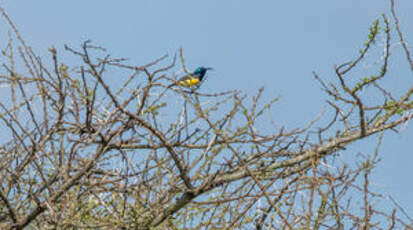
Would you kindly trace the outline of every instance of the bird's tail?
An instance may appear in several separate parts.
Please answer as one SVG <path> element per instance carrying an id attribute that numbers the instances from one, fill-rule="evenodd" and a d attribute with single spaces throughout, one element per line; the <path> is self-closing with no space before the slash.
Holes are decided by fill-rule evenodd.
<path id="1" fill-rule="evenodd" d="M 178 85 L 175 83 L 173 83 L 169 85 L 166 87 L 168 89 L 172 87 Z"/>

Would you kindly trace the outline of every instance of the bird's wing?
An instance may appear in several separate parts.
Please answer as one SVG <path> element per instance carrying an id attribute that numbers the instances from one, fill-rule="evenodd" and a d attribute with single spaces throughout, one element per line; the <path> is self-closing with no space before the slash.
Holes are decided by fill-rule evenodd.
<path id="1" fill-rule="evenodd" d="M 188 74 L 184 76 L 177 80 L 177 82 L 184 81 L 195 77 L 197 77 L 192 74 Z"/>
<path id="2" fill-rule="evenodd" d="M 167 88 L 169 88 L 178 84 L 180 83 L 178 82 L 182 82 L 192 78 L 194 77 L 190 74 L 186 74 L 188 75 L 185 75 L 182 77 L 178 79 L 173 83 L 168 86 Z"/>

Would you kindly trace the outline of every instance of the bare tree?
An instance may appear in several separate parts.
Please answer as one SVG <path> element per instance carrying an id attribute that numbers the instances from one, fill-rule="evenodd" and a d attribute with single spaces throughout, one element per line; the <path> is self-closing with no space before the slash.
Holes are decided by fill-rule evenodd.
<path id="1" fill-rule="evenodd" d="M 176 79 L 174 72 L 179 62 L 186 73 L 182 49 L 177 57 L 169 58 L 165 56 L 144 66 L 127 65 L 123 58 L 112 58 L 104 49 L 87 41 L 79 48 L 65 46 L 65 51 L 78 58 L 79 65 L 70 67 L 62 61 L 56 48 L 50 48 L 50 60 L 41 60 L 26 43 L 4 10 L 0 10 L 10 29 L 9 41 L 2 55 L 8 60 L 2 63 L 0 79 L 5 95 L 0 102 L 0 117 L 3 137 L 0 147 L 0 229 L 257 229 L 412 229 L 413 221 L 394 200 L 392 209 L 382 210 L 376 203 L 386 197 L 372 191 L 369 181 L 371 170 L 376 166 L 382 140 L 387 130 L 394 130 L 413 118 L 413 103 L 410 99 L 413 87 L 397 96 L 379 83 L 387 74 L 391 45 L 391 35 L 396 34 L 413 71 L 413 63 L 391 0 L 395 34 L 386 15 L 374 21 L 364 46 L 353 60 L 335 67 L 335 82 L 325 82 L 315 72 L 314 75 L 328 96 L 327 104 L 330 108 L 305 126 L 292 129 L 275 126 L 271 121 L 271 108 L 279 99 L 262 102 L 263 88 L 252 99 L 239 91 L 220 92 L 204 94 L 192 88 L 166 87 Z M 377 141 L 376 152 L 365 155 L 365 160 L 355 165 L 337 160 L 336 155 L 347 154 L 346 147 L 368 137 Z M 384 38 L 384 50 L 377 72 L 366 78 L 352 75 L 370 50 L 375 48 L 379 36 Z M 378 98 L 373 101 L 367 99 L 368 95 Z"/>

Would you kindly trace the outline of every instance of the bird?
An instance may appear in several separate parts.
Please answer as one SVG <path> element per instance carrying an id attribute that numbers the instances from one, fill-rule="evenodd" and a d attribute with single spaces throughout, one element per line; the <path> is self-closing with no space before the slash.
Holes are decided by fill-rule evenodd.
<path id="1" fill-rule="evenodd" d="M 208 70 L 212 70 L 212 68 L 210 67 L 198 67 L 194 72 L 186 75 L 177 80 L 176 82 L 168 86 L 167 88 L 169 88 L 176 85 L 183 87 L 190 88 L 192 88 L 199 85 L 202 81 L 204 77 Z"/>

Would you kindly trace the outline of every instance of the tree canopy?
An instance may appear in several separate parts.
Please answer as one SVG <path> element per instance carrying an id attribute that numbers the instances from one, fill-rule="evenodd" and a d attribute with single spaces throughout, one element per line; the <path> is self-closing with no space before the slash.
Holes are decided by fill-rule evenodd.
<path id="1" fill-rule="evenodd" d="M 173 57 L 166 55 L 145 65 L 128 65 L 123 58 L 112 57 L 104 48 L 86 40 L 80 47 L 49 48 L 49 58 L 40 58 L 22 37 L 4 9 L 0 10 L 10 29 L 9 41 L 3 51 L 0 79 L 5 95 L 0 101 L 0 118 L 3 138 L 0 147 L 0 229 L 7 229 L 275 229 L 410 229 L 413 222 L 397 203 L 383 211 L 376 203 L 384 198 L 372 190 L 369 181 L 371 170 L 376 166 L 381 143 L 385 133 L 401 126 L 413 118 L 412 86 L 403 92 L 394 92 L 381 83 L 382 78 L 391 77 L 388 73 L 392 39 L 399 42 L 412 71 L 413 61 L 398 21 L 392 0 L 391 16 L 383 15 L 373 22 L 362 47 L 351 60 L 335 67 L 335 78 L 326 79 L 314 72 L 314 77 L 328 97 L 328 109 L 304 126 L 290 129 L 274 125 L 272 109 L 280 99 L 262 100 L 263 87 L 253 97 L 237 90 L 202 93 L 195 88 L 167 87 L 177 79 L 176 68 L 184 74 L 191 72 L 186 69 L 183 49 Z M 347 153 L 346 148 L 356 142 L 377 141 L 377 148 L 374 153 L 365 155 L 365 161 L 357 165 L 336 161 L 336 156 Z M 374 73 L 366 77 L 353 74 L 367 54 L 381 48 L 381 61 Z M 78 65 L 70 65 L 61 58 L 61 51 L 77 57 Z"/>

